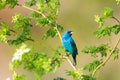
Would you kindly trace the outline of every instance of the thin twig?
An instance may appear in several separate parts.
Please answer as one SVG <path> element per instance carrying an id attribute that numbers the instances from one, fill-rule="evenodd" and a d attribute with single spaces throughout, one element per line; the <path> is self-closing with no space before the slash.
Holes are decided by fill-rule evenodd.
<path id="1" fill-rule="evenodd" d="M 118 45 L 120 41 L 120 38 L 119 38 L 116 44 L 112 50 L 111 49 L 110 55 L 106 58 L 104 62 L 103 62 L 93 71 L 92 76 L 93 77 L 94 77 L 97 71 L 108 62 L 109 59 L 111 58 L 112 54 Z"/>
<path id="2" fill-rule="evenodd" d="M 44 17 L 46 17 L 43 13 L 32 8 L 28 7 L 24 5 L 19 4 L 19 6 L 23 7 L 29 10 L 34 11 L 40 14 Z"/>
<path id="3" fill-rule="evenodd" d="M 44 43 L 39 41 L 40 40 L 35 40 L 36 43 L 45 48 L 48 50 L 52 51 L 53 52 L 57 51 L 56 50 L 52 48 L 52 47 L 47 45 L 47 44 Z"/>
<path id="4" fill-rule="evenodd" d="M 76 68 L 72 63 L 68 57 L 64 56 L 62 56 L 63 58 L 67 60 L 73 69 L 76 70 Z"/>
<path id="5" fill-rule="evenodd" d="M 60 33 L 58 29 L 57 30 L 57 25 L 55 28 L 61 41 L 62 43 L 62 38 Z"/>
<path id="6" fill-rule="evenodd" d="M 116 17 L 112 16 L 112 18 L 118 22 L 119 25 L 120 23 L 120 22 Z"/>

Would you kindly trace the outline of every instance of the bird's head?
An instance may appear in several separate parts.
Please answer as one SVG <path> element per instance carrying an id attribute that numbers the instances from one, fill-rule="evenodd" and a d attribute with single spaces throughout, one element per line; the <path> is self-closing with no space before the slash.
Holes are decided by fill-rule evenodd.
<path id="1" fill-rule="evenodd" d="M 68 30 L 62 35 L 65 37 L 71 37 L 73 33 L 73 31 L 69 30 Z"/>

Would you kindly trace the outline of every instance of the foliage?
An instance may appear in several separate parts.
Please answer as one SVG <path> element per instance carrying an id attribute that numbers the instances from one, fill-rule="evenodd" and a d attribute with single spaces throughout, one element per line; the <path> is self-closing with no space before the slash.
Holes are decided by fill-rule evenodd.
<path id="1" fill-rule="evenodd" d="M 101 38 L 105 36 L 106 35 L 110 36 L 112 34 L 110 33 L 118 34 L 120 30 L 120 25 L 115 25 L 117 24 L 113 25 L 112 25 L 98 29 L 95 33 L 98 38 Z"/>
<path id="2" fill-rule="evenodd" d="M 52 80 L 66 80 L 66 79 L 59 77 L 54 79 Z"/>
<path id="3" fill-rule="evenodd" d="M 13 80 L 27 80 L 25 76 L 26 75 L 20 75 L 15 72 L 14 72 L 13 76 Z"/>
<path id="4" fill-rule="evenodd" d="M 82 79 L 80 80 L 97 80 L 94 78 L 90 75 L 82 75 Z"/>
<path id="5" fill-rule="evenodd" d="M 47 74 L 51 72 L 56 72 L 56 71 L 61 65 L 63 61 L 63 59 L 66 59 L 70 64 L 74 70 L 67 70 L 66 73 L 68 76 L 72 76 L 74 80 L 98 80 L 95 76 L 96 72 L 104 65 L 106 64 L 106 63 L 111 57 L 111 55 L 115 61 L 119 58 L 119 54 L 120 50 L 118 47 L 118 45 L 120 41 L 120 39 L 119 38 L 116 42 L 115 46 L 112 46 L 109 40 L 113 33 L 115 37 L 117 35 L 118 35 L 120 31 L 120 22 L 114 15 L 114 10 L 109 7 L 105 7 L 100 15 L 95 15 L 95 21 L 98 23 L 99 27 L 94 33 L 99 39 L 104 37 L 106 38 L 107 39 L 108 37 L 104 36 L 110 36 L 107 42 L 108 43 L 103 43 L 97 46 L 93 45 L 93 46 L 88 45 L 84 48 L 83 48 L 82 52 L 86 54 L 90 54 L 95 60 L 87 64 L 83 67 L 83 70 L 79 69 L 78 70 L 75 66 L 71 65 L 69 58 L 66 58 L 66 51 L 63 46 L 59 46 L 55 49 L 52 49 L 51 56 L 48 56 L 48 53 L 44 52 L 40 52 L 33 49 L 31 45 L 26 43 L 28 41 L 35 42 L 33 35 L 31 30 L 34 24 L 31 22 L 34 21 L 36 26 L 40 27 L 46 27 L 45 34 L 43 34 L 43 38 L 41 39 L 45 40 L 49 38 L 49 37 L 53 38 L 59 36 L 60 40 L 61 38 L 60 32 L 63 31 L 63 26 L 58 23 L 57 20 L 57 16 L 59 11 L 60 5 L 60 0 L 30 0 L 22 4 L 20 4 L 18 0 L 0 0 L 0 9 L 4 9 L 8 5 L 11 9 L 17 6 L 22 7 L 31 11 L 31 12 L 26 15 L 20 14 L 21 13 L 16 13 L 12 18 L 12 26 L 11 26 L 7 23 L 6 22 L 1 20 L 0 23 L 0 43 L 4 43 L 2 42 L 8 43 L 8 45 L 13 45 L 17 47 L 16 51 L 13 55 L 13 57 L 10 66 L 11 70 L 14 72 L 13 76 L 13 80 L 27 80 L 26 75 L 22 75 L 17 73 L 18 72 L 14 69 L 22 67 L 26 70 L 35 72 L 34 73 L 34 80 L 42 80 L 42 76 Z M 118 23 L 110 25 L 106 25 L 106 22 L 110 20 L 111 18 L 117 22 Z M 66 79 L 61 77 L 57 77 L 52 80 L 66 80 Z M 120 0 L 116 0 L 117 4 L 119 4 Z M 84 73 L 84 71 L 88 71 L 89 73 L 88 74 Z M 48 44 L 45 45 L 48 46 Z"/>
<path id="6" fill-rule="evenodd" d="M 58 57 L 60 56 L 56 54 L 59 54 L 58 51 L 56 51 L 55 56 L 51 57 L 53 58 L 47 57 L 49 56 L 45 53 L 38 52 L 34 52 L 34 50 L 33 50 L 28 47 L 26 46 L 28 45 L 22 44 L 20 48 L 18 49 L 17 50 L 12 59 L 12 63 L 11 67 L 13 68 L 17 68 L 21 66 L 22 64 L 24 65 L 24 69 L 26 69 L 30 71 L 34 71 L 36 74 L 37 75 L 39 75 L 40 78 L 41 76 L 50 72 L 53 72 L 57 70 L 57 69 L 60 65 L 62 60 L 60 60 L 62 59 Z M 37 76 L 35 76 L 37 77 L 39 77 Z"/>
<path id="7" fill-rule="evenodd" d="M 5 22 L 1 22 L 0 27 L 1 25 L 0 36 L 0 44 L 2 42 L 6 42 L 7 40 L 7 36 L 11 35 L 10 34 L 10 30 L 9 27 Z"/>
<path id="8" fill-rule="evenodd" d="M 93 33 L 97 36 L 96 37 L 100 39 L 101 38 L 105 37 L 107 35 L 109 36 L 107 44 L 105 43 L 106 44 L 101 44 L 98 46 L 86 46 L 82 51 L 83 53 L 88 54 L 89 54 L 95 58 L 99 57 L 99 59 L 97 60 L 92 60 L 94 61 L 90 63 L 85 65 L 83 69 L 90 72 L 90 74 L 88 75 L 83 75 L 85 80 L 96 80 L 95 75 L 98 70 L 107 63 L 107 62 L 111 57 L 112 55 L 115 61 L 115 59 L 118 59 L 119 55 L 118 55 L 119 53 L 119 48 L 117 48 L 118 45 L 120 41 L 120 39 L 118 39 L 118 40 L 115 45 L 116 46 L 112 46 L 110 41 L 111 41 L 110 38 L 113 35 L 111 35 L 112 33 L 116 35 L 118 35 L 120 31 L 120 21 L 114 16 L 114 12 L 113 9 L 109 8 L 110 7 L 105 7 L 102 12 L 101 15 L 95 15 L 95 20 L 99 25 L 99 26 L 98 30 Z M 110 19 L 112 19 L 116 21 L 118 23 L 116 24 L 106 25 L 106 22 Z M 116 0 L 118 3 L 120 2 Z M 100 56 L 101 54 L 101 58 Z"/>
<path id="9" fill-rule="evenodd" d="M 6 5 L 9 5 L 10 8 L 14 8 L 17 4 L 18 6 L 18 0 L 0 0 L 0 9 L 1 9 L 5 8 Z"/>
<path id="10" fill-rule="evenodd" d="M 91 63 L 87 64 L 84 66 L 84 70 L 91 71 L 96 70 L 94 69 L 98 68 L 96 67 L 102 63 L 98 60 L 95 60 Z"/>
<path id="11" fill-rule="evenodd" d="M 13 28 L 16 30 L 21 30 L 22 31 L 21 34 L 15 35 L 18 37 L 14 40 L 9 39 L 11 40 L 8 40 L 8 44 L 13 45 L 18 45 L 26 41 L 31 40 L 32 40 L 31 37 L 30 33 L 30 29 L 32 26 L 32 24 L 30 22 L 30 18 L 26 17 L 21 14 L 16 14 L 16 15 L 11 18 L 13 18 L 12 22 L 14 23 Z"/>
<path id="12" fill-rule="evenodd" d="M 81 80 L 82 78 L 82 74 L 84 74 L 80 71 L 82 70 L 75 70 L 71 71 L 67 71 L 66 73 L 70 76 L 72 76 L 74 80 Z"/>
<path id="13" fill-rule="evenodd" d="M 107 52 L 110 51 L 110 47 L 106 44 L 102 44 L 99 46 L 87 46 L 81 51 L 88 54 L 89 53 L 92 55 L 90 56 L 97 57 L 99 56 L 96 54 L 100 53 L 102 57 L 105 56 L 107 56 Z"/>
<path id="14" fill-rule="evenodd" d="M 114 59 L 114 60 L 118 59 L 120 50 L 119 48 L 115 48 L 115 50 L 114 50 L 112 55 Z"/>
<path id="15" fill-rule="evenodd" d="M 119 4 L 120 2 L 120 0 L 116 0 L 117 4 Z"/>

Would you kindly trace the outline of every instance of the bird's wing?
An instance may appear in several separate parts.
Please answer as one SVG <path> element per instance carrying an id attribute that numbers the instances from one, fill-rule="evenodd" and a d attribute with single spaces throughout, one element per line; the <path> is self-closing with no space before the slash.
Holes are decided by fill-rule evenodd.
<path id="1" fill-rule="evenodd" d="M 73 39 L 71 37 L 70 42 L 70 44 L 73 50 L 74 55 L 75 54 L 78 54 L 77 47 Z"/>

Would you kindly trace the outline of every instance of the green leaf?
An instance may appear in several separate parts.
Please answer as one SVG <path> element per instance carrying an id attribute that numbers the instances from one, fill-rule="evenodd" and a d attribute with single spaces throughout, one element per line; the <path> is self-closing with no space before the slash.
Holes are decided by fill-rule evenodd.
<path id="1" fill-rule="evenodd" d="M 91 56 L 96 57 L 97 57 L 97 53 L 98 51 L 96 46 L 87 46 L 81 51 L 88 54 L 89 53 L 91 53 Z"/>
<path id="2" fill-rule="evenodd" d="M 120 31 L 120 25 L 113 25 L 112 28 L 112 32 L 116 34 L 117 35 Z"/>
<path id="3" fill-rule="evenodd" d="M 67 80 L 65 78 L 57 77 L 57 78 L 52 79 L 54 80 Z"/>
<path id="4" fill-rule="evenodd" d="M 57 28 L 59 31 L 63 31 L 63 26 L 59 24 L 57 24 Z"/>
<path id="5" fill-rule="evenodd" d="M 111 8 L 107 7 L 106 6 L 103 10 L 103 16 L 106 18 L 111 18 L 113 15 L 113 10 Z"/>
<path id="6" fill-rule="evenodd" d="M 95 35 L 99 38 L 101 38 L 105 36 L 106 35 L 110 36 L 110 35 L 112 31 L 112 27 L 111 26 L 107 26 L 109 27 L 106 27 L 99 29 L 95 32 Z"/>
<path id="7" fill-rule="evenodd" d="M 36 4 L 36 0 L 30 0 L 30 1 L 25 3 L 25 5 L 29 6 L 30 7 L 35 5 Z"/>
<path id="8" fill-rule="evenodd" d="M 10 36 L 10 30 L 8 24 L 4 23 L 6 22 L 1 22 L 0 24 L 1 28 L 0 33 L 0 42 L 6 42 L 7 40 L 7 36 Z"/>
<path id="9" fill-rule="evenodd" d="M 82 78 L 82 74 L 84 74 L 80 71 L 82 70 L 75 70 L 71 71 L 67 71 L 66 73 L 70 76 L 72 76 L 74 80 L 81 80 Z"/>
<path id="10" fill-rule="evenodd" d="M 111 26 L 103 27 L 101 28 L 96 31 L 95 34 L 98 38 L 101 38 L 105 36 L 106 35 L 110 36 L 113 31 L 114 34 L 118 34 L 120 31 L 120 25 L 109 25 Z"/>
<path id="11" fill-rule="evenodd" d="M 95 15 L 95 20 L 98 24 L 99 22 L 99 27 L 102 27 L 103 26 L 105 22 L 103 17 L 98 15 Z"/>
<path id="12" fill-rule="evenodd" d="M 36 18 L 37 25 L 36 23 L 36 25 L 44 26 L 49 24 L 49 22 L 47 18 Z"/>
<path id="13" fill-rule="evenodd" d="M 97 80 L 94 78 L 90 75 L 82 75 L 82 79 L 80 80 Z"/>
<path id="14" fill-rule="evenodd" d="M 16 39 L 10 40 L 7 41 L 9 45 L 18 45 L 26 41 L 34 41 L 31 39 L 30 32 L 27 28 L 23 30 L 23 31 Z"/>
<path id="15" fill-rule="evenodd" d="M 30 31 L 30 27 L 31 29 L 32 25 L 29 18 L 24 16 L 20 14 L 15 14 L 17 15 L 13 16 L 13 18 L 12 22 L 14 22 L 13 28 L 17 30 L 18 30 L 18 35 L 16 32 L 17 37 L 14 35 L 16 38 L 17 39 L 11 39 L 7 41 L 9 45 L 18 45 L 26 41 L 30 41 L 28 40 L 33 41 L 31 38 Z"/>
<path id="16" fill-rule="evenodd" d="M 105 44 L 102 44 L 96 48 L 98 49 L 98 53 L 99 51 L 102 57 L 104 56 L 107 56 L 107 52 L 109 52 L 110 51 L 110 47 L 109 46 Z"/>
<path id="17" fill-rule="evenodd" d="M 18 6 L 18 0 L 0 0 L 0 9 L 6 8 L 4 7 L 9 4 L 9 7 L 12 8 L 14 8 L 17 4 Z"/>
<path id="18" fill-rule="evenodd" d="M 14 72 L 13 76 L 13 80 L 26 80 L 28 79 L 24 76 L 26 75 L 20 75 L 15 72 Z"/>
<path id="19" fill-rule="evenodd" d="M 63 46 L 59 46 L 56 50 L 53 57 L 52 56 L 51 66 L 53 71 L 55 72 L 60 66 L 62 62 L 62 57 L 61 59 L 62 54 L 65 54 L 65 50 Z"/>
<path id="20" fill-rule="evenodd" d="M 35 19 L 43 17 L 40 15 L 42 14 L 37 13 L 36 11 L 32 11 L 30 14 L 31 17 L 35 18 Z"/>
<path id="21" fill-rule="evenodd" d="M 93 62 L 85 65 L 83 69 L 89 71 L 89 72 L 94 70 L 94 68 L 95 70 L 97 66 L 101 64 L 101 62 L 97 60 L 94 60 Z"/>
<path id="22" fill-rule="evenodd" d="M 7 0 L 0 0 L 0 9 L 6 8 L 5 7 L 7 4 Z"/>
<path id="23" fill-rule="evenodd" d="M 18 0 L 7 0 L 10 5 L 10 8 L 14 8 L 17 4 L 18 6 Z"/>
<path id="24" fill-rule="evenodd" d="M 16 51 L 13 56 L 12 59 L 11 63 L 12 62 L 11 64 L 12 68 L 19 67 L 22 63 L 22 59 L 24 54 L 28 54 L 31 50 L 32 49 L 28 48 L 26 44 L 22 44 Z"/>
<path id="25" fill-rule="evenodd" d="M 39 74 L 35 74 L 34 79 L 35 80 L 42 80 L 41 76 Z"/>
<path id="26" fill-rule="evenodd" d="M 58 34 L 55 28 L 53 28 L 55 27 L 51 28 L 45 33 L 47 34 L 44 34 L 43 39 L 45 40 L 49 38 L 47 37 L 52 37 L 52 38 L 58 35 Z"/>
<path id="27" fill-rule="evenodd" d="M 30 21 L 30 18 L 26 17 L 19 13 L 16 13 L 18 14 L 14 14 L 16 15 L 12 17 L 12 21 L 14 24 L 13 28 L 14 26 L 14 29 L 20 29 L 32 27 L 32 25 Z"/>
<path id="28" fill-rule="evenodd" d="M 57 56 L 65 54 L 66 51 L 64 47 L 63 46 L 59 46 L 56 50 L 55 55 L 56 53 L 56 57 Z"/>
<path id="29" fill-rule="evenodd" d="M 117 4 L 119 4 L 120 2 L 120 0 L 116 0 Z"/>
<path id="30" fill-rule="evenodd" d="M 119 48 L 117 48 L 113 51 L 112 55 L 114 59 L 115 60 L 119 58 L 119 54 L 120 50 Z"/>
<path id="31" fill-rule="evenodd" d="M 88 54 L 89 53 L 92 55 L 90 56 L 97 57 L 97 53 L 100 53 L 102 57 L 105 56 L 107 56 L 107 52 L 110 51 L 110 47 L 109 46 L 105 44 L 101 44 L 100 46 L 87 46 L 81 51 Z"/>

